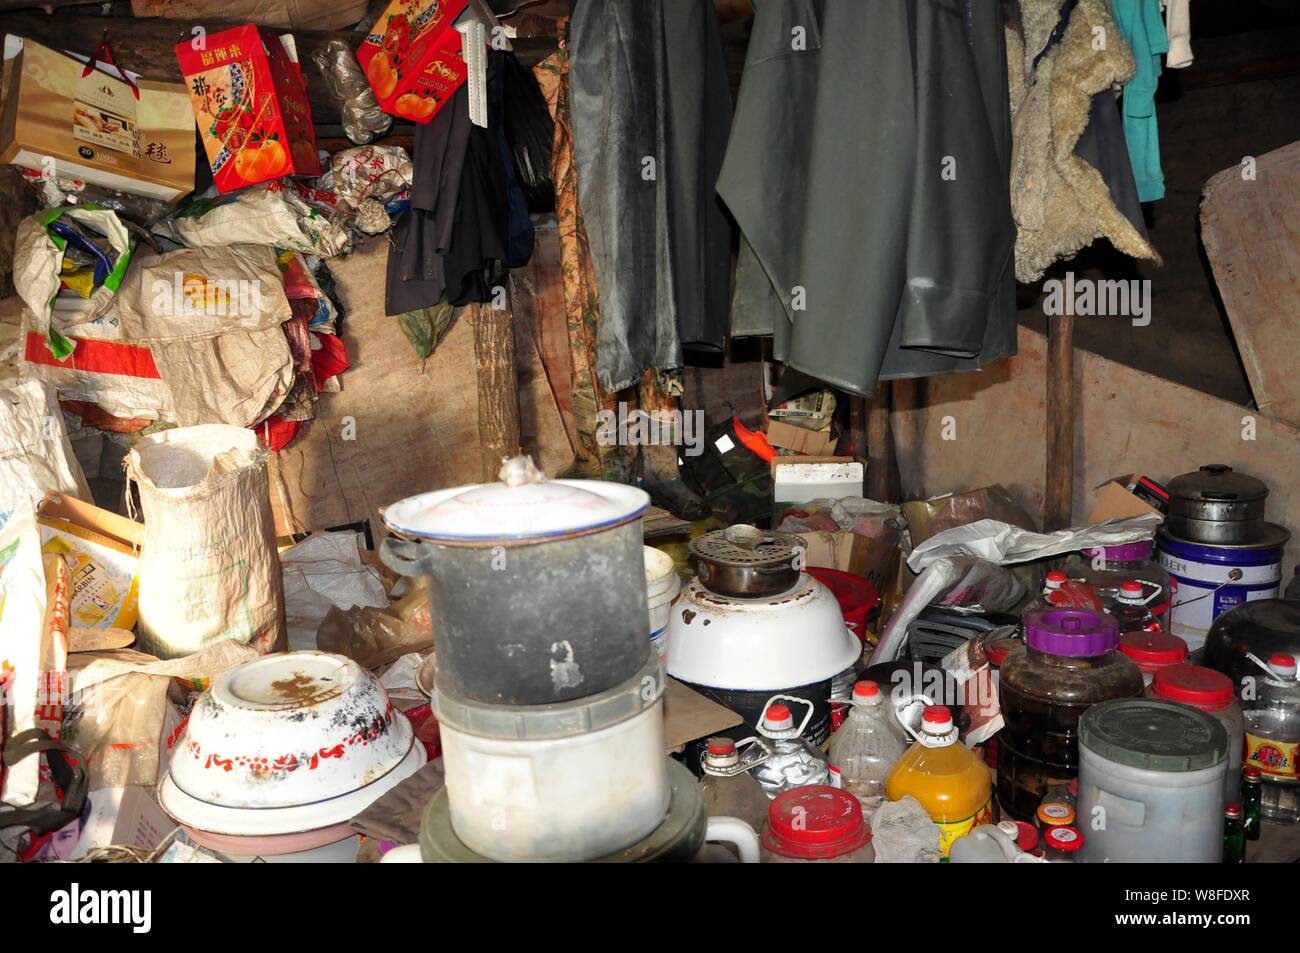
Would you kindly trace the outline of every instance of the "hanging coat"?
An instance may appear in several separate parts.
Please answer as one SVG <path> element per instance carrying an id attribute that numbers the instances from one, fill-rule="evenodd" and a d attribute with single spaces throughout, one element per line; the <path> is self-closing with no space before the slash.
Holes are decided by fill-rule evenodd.
<path id="1" fill-rule="evenodd" d="M 681 367 L 683 345 L 721 348 L 725 342 L 731 228 L 713 190 L 725 145 L 731 110 L 722 47 L 712 4 L 689 0 L 577 0 L 569 27 L 571 111 L 580 203 L 589 238 L 602 308 L 597 341 L 597 373 L 609 391 L 634 385 L 647 370 Z"/>
<path id="2" fill-rule="evenodd" d="M 1008 191 L 1010 134 L 1001 0 L 874 0 L 870 3 L 837 3 L 826 0 L 754 0 L 755 15 L 730 141 L 717 189 L 743 233 L 733 306 L 733 334 L 772 334 L 775 357 L 802 371 L 856 394 L 871 395 L 878 378 L 909 377 L 977 367 L 1016 351 L 1014 284 L 1011 267 L 1014 238 Z"/>

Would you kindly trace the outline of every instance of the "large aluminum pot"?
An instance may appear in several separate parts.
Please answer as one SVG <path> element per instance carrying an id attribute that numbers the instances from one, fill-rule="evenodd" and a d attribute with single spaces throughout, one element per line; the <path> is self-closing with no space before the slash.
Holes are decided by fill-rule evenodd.
<path id="1" fill-rule="evenodd" d="M 454 488 L 407 498 L 385 510 L 385 524 L 400 537 L 385 538 L 380 551 L 385 564 L 402 575 L 427 578 L 439 678 L 471 700 L 493 704 L 522 705 L 548 704 L 594 695 L 627 680 L 641 668 L 650 653 L 641 516 L 650 501 L 638 488 L 596 481 L 544 480 L 527 458 L 515 458 L 502 469 L 503 482 Z"/>

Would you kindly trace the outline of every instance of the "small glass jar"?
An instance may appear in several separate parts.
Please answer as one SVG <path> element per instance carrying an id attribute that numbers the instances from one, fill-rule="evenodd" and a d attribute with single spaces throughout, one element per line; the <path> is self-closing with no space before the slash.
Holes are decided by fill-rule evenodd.
<path id="1" fill-rule="evenodd" d="M 1055 863 L 1075 863 L 1084 843 L 1084 836 L 1074 826 L 1057 826 L 1045 831 L 1042 838 L 1044 860 Z"/>
<path id="2" fill-rule="evenodd" d="M 875 857 L 870 831 L 857 798 L 845 791 L 825 785 L 812 785 L 789 790 L 777 796 L 770 805 L 768 823 L 761 839 L 761 863 L 874 863 Z"/>

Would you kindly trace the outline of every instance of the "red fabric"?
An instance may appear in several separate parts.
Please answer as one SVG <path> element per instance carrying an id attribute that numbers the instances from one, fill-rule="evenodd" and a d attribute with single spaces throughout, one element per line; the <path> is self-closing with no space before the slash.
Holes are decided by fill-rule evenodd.
<path id="1" fill-rule="evenodd" d="M 28 331 L 26 340 L 24 356 L 27 362 L 96 373 L 112 374 L 151 379 L 161 379 L 149 347 L 111 341 L 88 339 L 68 338 L 76 344 L 76 350 L 66 359 L 60 360 L 47 348 L 45 336 L 37 331 Z"/>
<path id="2" fill-rule="evenodd" d="M 319 349 L 312 349 L 311 361 L 318 393 L 325 381 L 346 371 L 350 366 L 343 340 L 334 334 L 313 332 L 313 336 L 320 345 Z"/>

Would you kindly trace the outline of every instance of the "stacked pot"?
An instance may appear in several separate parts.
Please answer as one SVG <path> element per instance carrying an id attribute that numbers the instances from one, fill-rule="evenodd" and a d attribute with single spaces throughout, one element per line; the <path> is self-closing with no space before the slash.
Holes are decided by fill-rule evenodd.
<path id="1" fill-rule="evenodd" d="M 1168 488 L 1170 498 L 1168 515 L 1156 538 L 1159 564 L 1172 576 L 1175 586 L 1170 622 L 1173 634 L 1185 639 L 1193 652 L 1201 646 L 1216 618 L 1239 604 L 1278 596 L 1283 550 L 1290 537 L 1289 530 L 1265 521 L 1265 503 L 1270 490 L 1262 481 L 1223 465 L 1209 465 L 1170 481 Z"/>
<path id="2" fill-rule="evenodd" d="M 663 729 L 663 670 L 648 638 L 646 580 L 640 517 L 650 502 L 642 490 L 614 483 L 544 479 L 527 458 L 514 458 L 503 467 L 500 483 L 453 488 L 408 498 L 388 508 L 384 519 L 396 536 L 385 540 L 381 556 L 394 571 L 428 581 L 437 670 L 432 702 L 441 729 L 448 813 L 455 836 L 473 853 L 497 861 L 585 861 L 615 853 L 653 833 L 668 815 L 670 787 Z"/>

